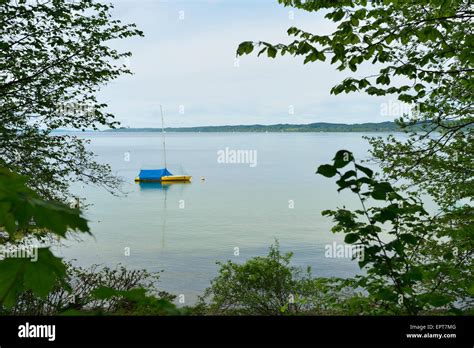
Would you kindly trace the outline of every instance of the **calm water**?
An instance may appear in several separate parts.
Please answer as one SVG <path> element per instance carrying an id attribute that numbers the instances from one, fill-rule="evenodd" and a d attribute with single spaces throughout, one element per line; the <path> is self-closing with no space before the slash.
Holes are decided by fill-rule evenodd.
<path id="1" fill-rule="evenodd" d="M 122 190 L 127 194 L 116 197 L 96 187 L 75 187 L 75 191 L 92 205 L 86 213 L 94 238 L 82 238 L 81 242 L 70 241 L 58 250 L 65 257 L 85 266 L 100 264 L 112 266 L 120 263 L 130 268 L 145 268 L 151 271 L 163 271 L 159 287 L 175 294 L 184 294 L 187 303 L 192 303 L 217 273 L 216 261 L 232 260 L 240 263 L 251 257 L 266 254 L 270 245 L 278 238 L 282 251 L 294 251 L 293 264 L 301 266 L 311 266 L 315 276 L 349 276 L 358 272 L 357 264 L 348 258 L 325 258 L 325 244 L 342 243 L 342 236 L 330 233 L 332 222 L 320 214 L 322 210 L 344 205 L 355 208 L 358 204 L 350 193 L 337 193 L 334 181 L 314 174 L 318 165 L 329 161 L 338 149 L 352 150 L 358 158 L 366 158 L 368 145 L 360 133 L 265 133 L 167 133 L 168 167 L 172 172 L 186 172 L 194 177 L 191 184 L 174 184 L 164 188 L 158 184 L 137 184 L 132 181 L 141 168 L 163 168 L 162 139 L 159 133 L 96 133 L 83 135 L 91 140 L 91 148 L 97 155 L 100 162 L 109 163 L 116 174 L 126 180 Z M 233 150 L 257 150 L 257 165 L 252 167 L 248 164 L 218 163 L 218 151 L 227 148 Z M 239 250 L 240 256 L 234 256 L 235 248 Z M 129 256 L 125 255 L 126 247 L 131 251 Z"/>

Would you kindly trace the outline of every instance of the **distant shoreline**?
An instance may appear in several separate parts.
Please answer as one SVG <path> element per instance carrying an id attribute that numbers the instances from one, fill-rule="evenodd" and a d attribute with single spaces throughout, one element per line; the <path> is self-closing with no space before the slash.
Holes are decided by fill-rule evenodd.
<path id="1" fill-rule="evenodd" d="M 403 130 L 394 122 L 383 122 L 379 123 L 369 123 L 349 124 L 327 123 L 295 124 L 257 125 L 236 125 L 214 126 L 184 127 L 169 127 L 165 128 L 165 132 L 251 132 L 255 133 L 306 132 L 391 132 L 400 132 Z M 123 127 L 115 129 L 108 129 L 101 132 L 161 132 L 161 128 L 130 128 Z"/>

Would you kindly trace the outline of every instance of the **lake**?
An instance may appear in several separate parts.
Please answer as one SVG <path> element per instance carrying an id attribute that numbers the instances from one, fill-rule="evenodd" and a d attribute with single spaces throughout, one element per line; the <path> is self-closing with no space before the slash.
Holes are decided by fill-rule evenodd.
<path id="1" fill-rule="evenodd" d="M 154 183 L 135 183 L 134 179 L 141 169 L 160 168 L 164 166 L 161 134 L 157 132 L 143 133 L 104 133 L 84 133 L 79 136 L 91 139 L 90 149 L 97 153 L 97 161 L 111 164 L 114 173 L 123 178 L 123 195 L 113 196 L 101 188 L 75 185 L 73 190 L 91 204 L 86 213 L 94 237 L 81 237 L 81 241 L 69 240 L 55 251 L 68 259 L 75 259 L 74 263 L 85 267 L 94 264 L 114 266 L 120 263 L 132 269 L 143 268 L 153 272 L 163 271 L 158 287 L 177 295 L 185 295 L 186 304 L 192 304 L 217 274 L 216 261 L 244 262 L 248 258 L 266 254 L 270 245 L 278 239 L 282 252 L 294 251 L 293 264 L 302 267 L 311 266 L 314 275 L 344 277 L 356 274 L 359 270 L 356 262 L 347 257 L 330 258 L 325 255 L 326 246 L 343 242 L 343 235 L 330 232 L 332 221 L 321 215 L 321 211 L 339 206 L 358 207 L 355 197 L 349 192 L 338 193 L 334 178 L 329 179 L 315 174 L 318 165 L 329 162 L 339 148 L 353 151 L 357 159 L 367 159 L 368 144 L 361 133 L 166 133 L 168 169 L 175 174 L 186 173 L 193 176 L 191 184 L 175 184 L 164 186 Z M 238 159 L 247 163 L 234 163 Z"/>

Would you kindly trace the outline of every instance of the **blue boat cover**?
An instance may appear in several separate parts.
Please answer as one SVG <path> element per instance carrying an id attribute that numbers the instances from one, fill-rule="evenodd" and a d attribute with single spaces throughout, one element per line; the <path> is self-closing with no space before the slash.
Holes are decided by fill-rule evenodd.
<path id="1" fill-rule="evenodd" d="M 140 180 L 159 180 L 164 176 L 168 176 L 173 175 L 165 168 L 161 169 L 151 170 L 141 170 L 138 176 Z"/>

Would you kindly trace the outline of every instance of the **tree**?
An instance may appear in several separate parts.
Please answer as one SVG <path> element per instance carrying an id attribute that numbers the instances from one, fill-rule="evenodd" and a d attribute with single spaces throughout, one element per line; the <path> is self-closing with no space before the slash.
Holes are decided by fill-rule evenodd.
<path id="1" fill-rule="evenodd" d="M 96 129 L 100 126 L 114 127 L 118 124 L 105 109 L 107 105 L 98 101 L 95 94 L 101 86 L 123 74 L 129 74 L 124 58 L 131 56 L 130 52 L 120 52 L 108 46 L 109 41 L 143 35 L 133 24 L 123 25 L 120 21 L 111 19 L 112 6 L 89 0 L 68 1 L 58 0 L 16 1 L 0 0 L 0 257 L 0 313 L 57 314 L 105 313 L 126 314 L 181 314 L 171 302 L 173 297 L 165 293 L 149 294 L 150 284 L 143 284 L 142 278 L 149 278 L 149 273 L 122 270 L 118 272 L 105 269 L 97 273 L 89 273 L 69 267 L 46 246 L 37 246 L 44 240 L 66 238 L 69 232 L 90 233 L 88 225 L 78 209 L 72 209 L 62 202 L 68 197 L 68 188 L 71 181 L 90 182 L 114 190 L 119 182 L 111 173 L 109 166 L 95 162 L 93 153 L 85 149 L 86 141 L 75 136 L 52 133 L 61 128 Z M 87 290 L 83 286 L 74 288 L 78 281 L 88 281 Z M 70 303 L 72 294 L 81 303 Z"/>
<path id="2" fill-rule="evenodd" d="M 382 186 L 375 184 L 372 178 L 356 179 L 353 172 L 340 173 L 340 189 L 352 188 L 360 184 L 367 184 L 374 190 L 381 187 L 394 192 L 393 187 L 398 184 L 397 197 L 402 197 L 401 192 L 420 201 L 421 197 L 431 196 L 437 204 L 437 212 L 430 216 L 420 216 L 395 206 L 383 212 L 373 208 L 372 212 L 397 225 L 403 220 L 420 245 L 416 262 L 426 266 L 431 263 L 441 268 L 430 275 L 439 281 L 430 294 L 426 288 L 426 296 L 436 296 L 442 288 L 454 300 L 473 296 L 472 254 L 474 247 L 472 228 L 474 215 L 471 204 L 473 196 L 473 105 L 473 46 L 472 21 L 474 14 L 470 0 L 411 0 L 407 1 L 389 0 L 320 0 L 316 1 L 278 0 L 281 4 L 312 12 L 323 12 L 326 19 L 337 23 L 336 29 L 328 35 L 317 35 L 292 26 L 287 33 L 295 39 L 287 44 L 273 44 L 265 42 L 242 42 L 237 49 L 237 55 L 251 54 L 256 46 L 260 48 L 259 55 L 266 53 L 269 58 L 287 54 L 304 57 L 304 64 L 329 59 L 340 71 L 350 70 L 353 74 L 362 66 L 370 66 L 374 73 L 364 77 L 349 76 L 330 90 L 334 94 L 360 91 L 375 96 L 396 96 L 399 102 L 407 104 L 410 109 L 396 120 L 408 135 L 402 140 L 393 136 L 368 139 L 372 146 L 370 153 L 383 171 Z M 334 217 L 338 230 L 350 231 L 349 242 L 359 240 L 365 230 L 377 238 L 376 232 L 382 232 L 368 216 L 369 225 L 361 224 L 355 219 L 360 212 L 340 211 L 324 213 Z M 411 250 L 409 241 L 398 240 L 397 236 L 388 251 L 398 256 Z M 403 301 L 407 313 L 416 313 L 423 307 L 419 296 L 414 302 Z M 319 173 L 328 176 L 336 176 L 338 165 L 320 166 Z M 381 279 L 378 289 L 388 286 L 396 286 L 396 277 Z M 406 299 L 402 284 L 398 290 L 392 288 L 386 295 L 395 299 L 397 294 Z M 381 270 L 375 261 L 370 268 L 376 273 Z M 392 275 L 409 272 L 398 269 Z M 466 252 L 453 256 L 453 250 Z M 460 267 L 467 267 L 467 272 L 460 272 Z"/>
<path id="3" fill-rule="evenodd" d="M 332 230 L 334 233 L 345 232 L 345 243 L 356 245 L 363 249 L 359 265 L 367 274 L 357 276 L 356 286 L 366 290 L 379 311 L 381 307 L 385 313 L 414 315 L 437 309 L 450 310 L 456 313 L 474 308 L 474 283 L 472 276 L 474 249 L 474 240 L 472 234 L 472 226 L 460 219 L 454 224 L 447 224 L 436 216 L 431 216 L 425 209 L 420 199 L 416 195 L 402 196 L 389 182 L 377 179 L 372 170 L 357 163 L 350 151 L 340 150 L 335 156 L 332 164 L 321 165 L 316 172 L 327 177 L 338 176 L 338 191 L 350 190 L 358 196 L 362 208 L 354 211 L 344 208 L 324 211 L 322 215 L 331 216 L 336 223 Z M 349 165 L 354 167 L 344 172 L 343 168 Z"/>
<path id="4" fill-rule="evenodd" d="M 184 314 L 171 302 L 175 297 L 165 292 L 157 292 L 154 286 L 158 277 L 143 270 L 128 271 L 123 267 L 113 270 L 106 267 L 97 272 L 95 268 L 86 270 L 64 263 L 62 259 L 54 255 L 49 247 L 40 244 L 44 236 L 53 236 L 57 239 L 67 238 L 68 232 L 90 233 L 87 221 L 81 215 L 80 210 L 70 208 L 64 204 L 45 200 L 27 186 L 27 178 L 18 175 L 5 168 L 0 168 L 0 314 L 56 315 L 61 314 L 120 314 L 151 315 Z"/>
<path id="5" fill-rule="evenodd" d="M 27 179 L 14 173 L 7 169 L 0 167 L 0 227 L 2 231 L 0 237 L 0 248 L 2 259 L 0 263 L 0 306 L 12 307 L 22 292 L 31 291 L 34 295 L 43 298 L 58 284 L 66 285 L 66 268 L 61 259 L 52 254 L 49 247 L 39 247 L 31 243 L 32 237 L 39 241 L 47 233 L 60 238 L 64 238 L 67 232 L 73 230 L 83 233 L 89 233 L 89 228 L 87 222 L 81 215 L 80 210 L 72 209 L 60 203 L 45 201 L 26 185 Z"/>
<path id="6" fill-rule="evenodd" d="M 249 54 L 256 47 L 260 47 L 259 55 L 265 53 L 274 59 L 278 53 L 304 57 L 304 64 L 330 58 L 331 64 L 336 64 L 338 70 L 349 70 L 355 73 L 362 64 L 371 63 L 375 73 L 365 77 L 348 77 L 330 90 L 334 94 L 362 91 L 370 95 L 385 96 L 395 95 L 400 102 L 408 103 L 414 112 L 408 112 L 397 120 L 401 126 L 416 124 L 424 126 L 424 132 L 417 128 L 406 141 L 396 140 L 393 136 L 388 139 L 376 138 L 371 139 L 373 156 L 380 164 L 385 174 L 393 180 L 407 179 L 419 189 L 423 189 L 434 197 L 439 205 L 448 210 L 463 199 L 472 199 L 473 157 L 472 125 L 474 121 L 472 116 L 473 62 L 472 54 L 474 42 L 471 27 L 474 14 L 469 0 L 412 0 L 408 1 L 386 0 L 342 0 L 338 1 L 326 0 L 311 1 L 291 0 L 279 0 L 281 4 L 312 12 L 324 12 L 326 18 L 338 24 L 336 30 L 328 35 L 317 35 L 294 27 L 288 28 L 288 35 L 296 37 L 290 44 L 272 44 L 265 42 L 242 42 L 237 50 L 238 55 Z"/>
<path id="7" fill-rule="evenodd" d="M 254 257 L 242 264 L 238 264 L 231 261 L 224 263 L 217 263 L 220 267 L 218 276 L 211 281 L 211 285 L 200 298 L 198 305 L 193 310 L 199 314 L 214 315 L 271 315 L 304 314 L 326 314 L 340 313 L 343 302 L 347 311 L 346 299 L 353 297 L 354 291 L 346 291 L 348 286 L 339 278 L 312 278 L 310 267 L 305 270 L 291 265 L 292 253 L 281 254 L 278 242 L 270 247 L 267 256 Z"/>
<path id="8" fill-rule="evenodd" d="M 107 105 L 98 101 L 95 94 L 101 86 L 123 74 L 130 74 L 124 59 L 130 56 L 130 52 L 120 52 L 108 46 L 110 41 L 143 35 L 133 24 L 123 24 L 119 21 L 111 18 L 112 5 L 98 3 L 92 0 L 66 1 L 57 0 L 41 1 L 15 1 L 1 0 L 0 7 L 0 164 L 30 178 L 28 184 L 44 197 L 64 200 L 67 196 L 70 181 L 92 182 L 112 190 L 117 187 L 118 181 L 111 173 L 109 166 L 97 163 L 93 154 L 85 148 L 86 141 L 75 136 L 54 134 L 54 130 L 62 128 L 84 129 L 96 129 L 100 126 L 113 127 L 117 125 L 111 114 L 104 111 Z"/>

